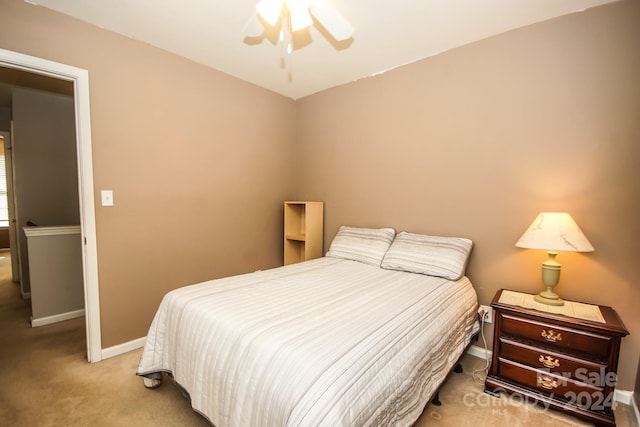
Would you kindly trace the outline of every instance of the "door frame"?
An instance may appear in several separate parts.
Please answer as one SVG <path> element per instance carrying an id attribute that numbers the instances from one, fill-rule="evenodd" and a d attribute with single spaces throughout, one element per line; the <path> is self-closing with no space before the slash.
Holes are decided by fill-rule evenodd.
<path id="1" fill-rule="evenodd" d="M 89 79 L 87 70 L 7 50 L 0 49 L 0 66 L 34 73 L 72 82 L 74 87 L 76 138 L 77 153 L 81 235 L 84 243 L 82 252 L 83 262 L 87 358 L 90 363 L 102 361 L 98 272 L 96 230 L 93 177 L 92 149 L 90 115 L 89 92 Z"/>
<path id="2" fill-rule="evenodd" d="M 16 210 L 14 182 L 12 145 L 13 121 L 11 121 L 11 128 L 9 132 L 4 131 L 0 131 L 0 135 L 4 140 L 5 172 L 7 195 L 7 199 L 9 218 L 9 223 L 8 227 L 10 244 L 12 281 L 20 284 L 20 290 L 22 298 L 29 297 L 23 292 L 20 274 L 19 242 L 17 237 Z"/>

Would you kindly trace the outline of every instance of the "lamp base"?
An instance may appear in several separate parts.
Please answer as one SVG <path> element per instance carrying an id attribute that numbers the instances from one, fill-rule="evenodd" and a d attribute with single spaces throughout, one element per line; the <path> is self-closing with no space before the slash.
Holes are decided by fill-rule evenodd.
<path id="1" fill-rule="evenodd" d="M 542 263 L 542 279 L 546 289 L 534 297 L 534 300 L 543 304 L 555 306 L 564 306 L 564 301 L 552 290 L 557 284 L 559 280 L 561 270 L 561 266 L 555 259 L 558 251 L 547 251 L 548 259 Z"/>
<path id="2" fill-rule="evenodd" d="M 544 291 L 533 297 L 535 301 L 543 304 L 555 306 L 562 306 L 566 303 L 558 295 L 552 292 Z"/>

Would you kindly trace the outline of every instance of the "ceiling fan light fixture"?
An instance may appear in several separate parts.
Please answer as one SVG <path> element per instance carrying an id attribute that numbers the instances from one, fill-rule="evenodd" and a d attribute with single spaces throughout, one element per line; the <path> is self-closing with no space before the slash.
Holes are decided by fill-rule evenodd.
<path id="1" fill-rule="evenodd" d="M 290 11 L 291 21 L 291 28 L 293 32 L 309 27 L 313 24 L 312 19 L 310 15 L 306 9 L 302 11 L 295 11 L 297 12 Z"/>
<path id="2" fill-rule="evenodd" d="M 290 15 L 291 30 L 294 32 L 308 27 L 312 25 L 313 23 L 311 16 L 309 13 L 309 1 L 303 0 L 286 0 L 285 2 Z"/>
<path id="3" fill-rule="evenodd" d="M 280 18 L 281 12 L 282 10 L 283 0 L 262 0 L 256 4 L 256 11 L 261 18 L 265 21 L 272 26 L 275 26 Z"/>
<path id="4" fill-rule="evenodd" d="M 289 54 L 292 49 L 293 33 L 319 24 L 334 40 L 340 42 L 353 37 L 354 29 L 348 21 L 340 13 L 324 0 L 259 0 L 255 7 L 256 11 L 245 26 L 244 31 L 245 36 L 249 38 L 264 37 L 266 31 L 279 30 L 279 42 L 288 41 L 283 45 L 288 46 Z"/>

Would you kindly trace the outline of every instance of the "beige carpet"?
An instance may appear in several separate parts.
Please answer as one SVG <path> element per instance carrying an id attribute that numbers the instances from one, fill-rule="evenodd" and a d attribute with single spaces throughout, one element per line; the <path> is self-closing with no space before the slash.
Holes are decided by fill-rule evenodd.
<path id="1" fill-rule="evenodd" d="M 157 390 L 144 389 L 141 378 L 135 376 L 140 350 L 93 364 L 86 363 L 84 319 L 77 319 L 32 329 L 28 323 L 30 312 L 28 301 L 21 301 L 18 286 L 10 281 L 10 270 L 7 252 L 0 251 L 0 426 L 7 426 L 193 426 L 208 426 L 207 422 L 190 408 L 189 403 L 168 380 Z M 531 405 L 522 405 L 519 401 L 503 397 L 497 399 L 484 394 L 482 385 L 474 382 L 472 371 L 485 365 L 482 359 L 467 355 L 463 360 L 464 373 L 451 375 L 440 393 L 442 406 L 428 405 L 416 426 L 506 426 L 581 426 L 588 425 L 554 411 L 544 411 Z M 620 427 L 635 427 L 631 420 L 632 409 L 625 405 L 619 405 L 615 412 Z"/>

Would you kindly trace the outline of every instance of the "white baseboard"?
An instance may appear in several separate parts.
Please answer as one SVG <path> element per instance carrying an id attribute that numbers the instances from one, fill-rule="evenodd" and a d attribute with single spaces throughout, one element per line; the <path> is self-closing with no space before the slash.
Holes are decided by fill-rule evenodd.
<path id="1" fill-rule="evenodd" d="M 140 348 L 144 347 L 146 340 L 146 336 L 131 341 L 108 348 L 102 349 L 102 360 L 121 355 Z"/>
<path id="2" fill-rule="evenodd" d="M 485 352 L 485 348 L 477 345 L 472 345 L 468 347 L 467 353 L 473 356 L 486 360 L 488 359 L 491 360 L 492 356 L 492 350 L 488 348 Z"/>
<path id="3" fill-rule="evenodd" d="M 144 347 L 146 341 L 146 337 L 142 337 L 131 341 L 108 348 L 102 349 L 102 360 L 124 354 L 137 349 Z M 486 359 L 486 356 L 484 348 L 475 345 L 471 345 L 466 352 L 479 358 Z M 487 350 L 488 358 L 491 359 L 492 355 L 492 350 Z"/>
<path id="4" fill-rule="evenodd" d="M 615 389 L 614 392 L 614 399 L 616 402 L 628 405 L 632 405 L 633 403 L 633 391 L 621 390 Z"/>
<path id="5" fill-rule="evenodd" d="M 85 311 L 86 310 L 83 309 L 45 317 L 34 319 L 32 316 L 31 321 L 31 326 L 36 327 L 43 326 L 76 318 L 85 316 Z"/>

